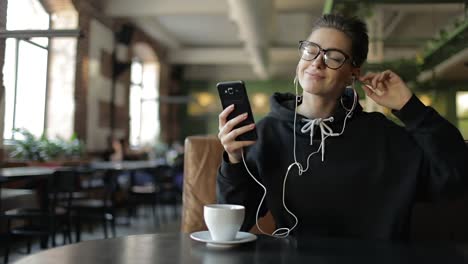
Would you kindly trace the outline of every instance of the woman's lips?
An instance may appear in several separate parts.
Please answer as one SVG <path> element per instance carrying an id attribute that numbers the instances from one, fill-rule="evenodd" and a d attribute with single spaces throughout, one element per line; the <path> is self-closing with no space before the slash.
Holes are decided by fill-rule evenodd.
<path id="1" fill-rule="evenodd" d="M 309 78 L 316 80 L 320 80 L 325 79 L 325 76 L 318 73 L 313 72 L 309 72 L 305 71 L 306 76 Z"/>

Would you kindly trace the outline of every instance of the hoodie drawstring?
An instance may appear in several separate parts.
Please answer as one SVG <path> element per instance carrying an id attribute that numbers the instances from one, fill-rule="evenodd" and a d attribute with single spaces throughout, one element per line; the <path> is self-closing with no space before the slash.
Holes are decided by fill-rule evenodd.
<path id="1" fill-rule="evenodd" d="M 322 157 L 322 162 L 324 161 L 325 147 L 325 141 L 327 137 L 332 136 L 338 136 L 341 134 L 339 133 L 335 133 L 330 126 L 329 126 L 324 122 L 333 122 L 335 118 L 331 117 L 328 117 L 330 118 L 324 118 L 310 119 L 304 118 L 301 120 L 306 122 L 301 129 L 301 133 L 305 133 L 309 132 L 310 134 L 310 143 L 311 147 L 313 145 L 314 127 L 317 126 L 320 128 L 321 136 L 321 143 L 319 147 L 320 149 L 321 147 Z"/>

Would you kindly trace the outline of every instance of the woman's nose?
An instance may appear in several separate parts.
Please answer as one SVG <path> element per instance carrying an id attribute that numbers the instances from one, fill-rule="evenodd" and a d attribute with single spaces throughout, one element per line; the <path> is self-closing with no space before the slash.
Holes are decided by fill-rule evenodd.
<path id="1" fill-rule="evenodd" d="M 316 66 L 318 68 L 326 67 L 325 63 L 324 62 L 324 56 L 323 52 L 319 52 L 318 56 L 313 60 L 312 61 L 312 65 Z"/>

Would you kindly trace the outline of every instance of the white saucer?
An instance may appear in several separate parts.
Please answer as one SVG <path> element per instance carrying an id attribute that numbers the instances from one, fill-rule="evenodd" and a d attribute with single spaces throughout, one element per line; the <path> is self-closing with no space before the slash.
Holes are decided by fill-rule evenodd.
<path id="1" fill-rule="evenodd" d="M 209 232 L 210 231 L 198 231 L 200 232 L 195 232 L 190 235 L 191 238 L 197 241 L 203 242 L 207 243 L 207 246 L 218 247 L 231 247 L 236 245 L 253 241 L 257 239 L 257 236 L 253 234 L 247 232 L 243 232 L 239 231 L 236 235 L 235 239 L 231 241 L 216 241 L 212 240 L 211 236 Z"/>

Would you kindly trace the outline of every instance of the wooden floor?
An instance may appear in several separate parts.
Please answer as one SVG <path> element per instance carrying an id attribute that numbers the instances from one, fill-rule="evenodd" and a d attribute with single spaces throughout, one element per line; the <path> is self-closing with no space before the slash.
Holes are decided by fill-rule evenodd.
<path id="1" fill-rule="evenodd" d="M 160 233 L 175 232 L 179 232 L 180 228 L 181 209 L 179 205 L 177 212 L 179 212 L 174 219 L 173 208 L 161 208 L 157 223 L 156 225 L 151 212 L 151 208 L 142 207 L 138 209 L 137 216 L 131 218 L 129 225 L 128 222 L 128 217 L 117 217 L 117 223 L 116 236 L 123 236 L 137 234 Z M 82 235 L 82 241 L 100 239 L 104 239 L 104 234 L 101 226 L 97 224 L 89 228 L 85 225 Z M 26 242 L 17 241 L 12 246 L 9 263 L 13 263 L 23 257 L 27 256 L 26 251 Z M 32 247 L 32 254 L 39 252 L 41 250 L 38 241 L 35 241 Z M 63 237 L 59 236 L 58 235 L 57 242 L 61 245 Z M 3 255 L 0 262 L 1 264 L 3 260 Z M 0 254 L 4 254 L 1 250 Z"/>

